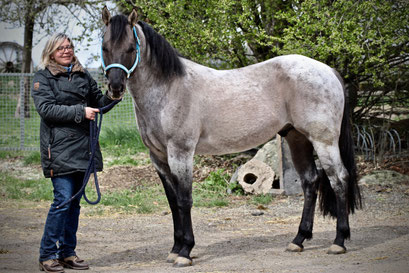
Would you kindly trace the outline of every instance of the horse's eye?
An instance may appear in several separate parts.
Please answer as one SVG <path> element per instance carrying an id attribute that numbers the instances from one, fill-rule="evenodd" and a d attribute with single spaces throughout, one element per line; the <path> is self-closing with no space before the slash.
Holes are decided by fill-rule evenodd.
<path id="1" fill-rule="evenodd" d="M 106 52 L 109 50 L 104 46 L 103 45 L 102 49 L 105 53 Z"/>
<path id="2" fill-rule="evenodd" d="M 130 47 L 129 49 L 128 47 L 127 53 L 131 53 L 136 49 L 134 47 Z"/>

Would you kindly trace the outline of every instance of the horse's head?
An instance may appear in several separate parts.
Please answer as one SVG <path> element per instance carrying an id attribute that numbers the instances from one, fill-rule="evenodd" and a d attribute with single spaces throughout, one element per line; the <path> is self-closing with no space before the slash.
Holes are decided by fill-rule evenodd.
<path id="1" fill-rule="evenodd" d="M 110 13 L 106 7 L 103 8 L 102 19 L 106 26 L 106 31 L 103 36 L 101 56 L 102 63 L 102 67 L 108 80 L 108 96 L 114 99 L 120 99 L 123 95 L 125 91 L 126 81 L 130 76 L 140 61 L 140 44 L 135 25 L 137 24 L 137 14 L 134 9 L 127 19 L 124 15 L 118 15 L 111 17 Z"/>

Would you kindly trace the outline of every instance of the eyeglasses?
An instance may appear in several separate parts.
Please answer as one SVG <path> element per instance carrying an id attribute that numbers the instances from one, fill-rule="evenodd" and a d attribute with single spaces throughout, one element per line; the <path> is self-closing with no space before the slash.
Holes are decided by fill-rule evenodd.
<path id="1" fill-rule="evenodd" d="M 74 50 L 73 49 L 73 46 L 69 45 L 67 46 L 61 46 L 57 47 L 56 51 L 57 50 L 59 52 L 65 52 L 65 50 L 70 51 Z"/>

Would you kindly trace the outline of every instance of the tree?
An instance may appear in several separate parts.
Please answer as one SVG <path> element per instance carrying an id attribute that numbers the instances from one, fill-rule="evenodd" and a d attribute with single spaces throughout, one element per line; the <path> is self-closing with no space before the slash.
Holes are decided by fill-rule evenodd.
<path id="1" fill-rule="evenodd" d="M 306 55 L 321 61 L 337 69 L 344 78 L 349 92 L 351 106 L 355 109 L 354 119 L 359 120 L 364 117 L 380 114 L 373 108 L 379 105 L 399 106 L 408 107 L 409 103 L 408 83 L 409 68 L 409 1 L 363 1 L 347 0 L 343 1 L 311 0 L 302 3 L 292 14 L 282 12 L 277 16 L 286 20 L 291 23 L 285 29 L 281 41 L 283 45 L 279 52 L 280 54 L 295 53 Z"/>
<path id="2" fill-rule="evenodd" d="M 273 57 L 277 55 L 276 50 L 277 45 L 273 38 L 280 35 L 286 22 L 282 19 L 277 19 L 273 16 L 277 10 L 292 10 L 291 1 L 264 1 L 244 0 L 240 1 L 220 0 L 190 0 L 173 1 L 169 0 L 155 1 L 137 0 L 133 1 L 125 0 L 116 1 L 124 13 L 129 13 L 132 8 L 137 8 L 141 18 L 152 24 L 156 30 L 169 40 L 183 55 L 197 62 L 214 67 L 225 68 L 241 67 Z"/>
<path id="3" fill-rule="evenodd" d="M 321 61 L 337 69 L 345 80 L 351 105 L 355 110 L 353 118 L 359 120 L 372 114 L 375 106 L 388 103 L 394 107 L 399 106 L 407 107 L 409 103 L 408 85 L 409 63 L 409 2 L 404 0 L 392 1 L 362 0 L 345 0 L 341 1 L 325 0 L 185 0 L 178 1 L 164 0 L 117 0 L 121 10 L 127 13 L 133 8 L 137 8 L 142 19 L 151 23 L 157 31 L 165 37 L 185 56 L 197 62 L 214 67 L 225 68 L 239 67 L 271 58 L 278 55 L 294 53 L 302 54 Z"/>
<path id="4" fill-rule="evenodd" d="M 95 18 L 96 14 L 100 15 L 101 6 L 97 6 L 104 1 L 98 0 L 91 0 L 87 1 L 81 0 L 57 0 L 52 2 L 44 0 L 26 0 L 22 1 L 10 0 L 1 0 L 1 4 L 0 15 L 1 21 L 13 24 L 17 27 L 24 27 L 23 61 L 22 72 L 29 73 L 31 66 L 33 42 L 33 37 L 35 30 L 35 25 L 40 30 L 44 32 L 48 35 L 60 28 L 67 28 L 69 21 L 61 18 L 62 8 L 72 14 L 77 20 L 77 24 L 81 24 L 84 28 L 84 33 L 92 24 L 88 24 L 79 20 L 78 15 L 81 10 L 87 12 L 91 18 Z M 25 117 L 30 117 L 29 107 L 30 91 L 28 78 L 25 82 L 25 103 L 24 107 Z M 88 35 L 81 35 L 78 39 L 84 39 Z"/>

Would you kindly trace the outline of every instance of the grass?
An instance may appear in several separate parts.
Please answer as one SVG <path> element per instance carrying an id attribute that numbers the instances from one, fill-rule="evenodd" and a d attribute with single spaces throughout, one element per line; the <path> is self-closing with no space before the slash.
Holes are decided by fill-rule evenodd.
<path id="1" fill-rule="evenodd" d="M 270 194 L 260 194 L 262 195 L 257 195 L 253 196 L 251 203 L 257 206 L 258 205 L 266 205 L 270 204 L 273 200 L 273 196 Z"/>
<path id="2" fill-rule="evenodd" d="M 156 212 L 163 209 L 167 206 L 167 202 L 165 194 L 162 188 L 158 185 L 154 186 L 116 191 L 107 192 L 102 194 L 101 200 L 98 206 L 94 206 L 87 215 L 101 214 L 105 211 L 120 213 L 133 213 L 146 214 Z M 94 201 L 97 197 L 95 191 L 91 190 L 89 186 L 87 186 L 86 193 L 89 200 Z M 85 206 L 89 206 L 84 199 L 82 199 L 81 203 Z"/>
<path id="3" fill-rule="evenodd" d="M 105 209 L 99 209 L 98 215 L 104 210 L 127 213 L 142 213 L 140 214 L 152 213 L 167 206 L 166 197 L 161 186 L 151 186 L 153 187 L 140 188 L 103 193 L 103 197 L 97 207 L 103 206 Z M 0 171 L 0 196 L 4 199 L 35 201 L 47 201 L 52 202 L 53 198 L 53 188 L 50 179 L 43 178 L 39 179 L 24 179 L 13 176 L 3 171 Z M 91 181 L 87 184 L 86 193 L 89 200 L 94 201 L 97 197 L 96 193 L 92 188 Z M 81 204 L 85 207 L 92 207 L 83 198 Z M 96 210 L 92 209 L 89 214 L 95 214 Z"/>
<path id="4" fill-rule="evenodd" d="M 169 208 L 163 188 L 159 184 L 149 186 L 142 186 L 131 189 L 102 192 L 101 202 L 96 206 L 89 205 L 82 198 L 82 206 L 87 207 L 86 214 L 91 215 L 99 215 L 112 212 L 119 213 L 139 213 L 144 214 L 157 212 Z M 100 144 L 104 155 L 116 157 L 109 165 L 131 165 L 150 164 L 145 157 L 138 159 L 137 153 L 147 153 L 147 149 L 143 144 L 137 131 L 128 129 L 110 127 L 106 129 L 101 136 Z M 240 186 L 236 183 L 229 183 L 230 176 L 223 168 L 210 173 L 203 182 L 193 182 L 193 198 L 195 207 L 225 207 L 231 204 L 232 197 L 231 192 L 235 195 L 244 195 Z M 43 178 L 37 179 L 27 179 L 22 175 L 18 177 L 6 169 L 0 172 L 0 195 L 3 199 L 35 201 L 53 201 L 53 188 L 50 179 Z M 41 162 L 39 151 L 30 152 L 14 151 L 0 151 L 0 160 L 21 160 L 25 166 L 35 165 L 39 166 Z M 273 200 L 270 194 L 244 198 L 254 205 L 267 205 Z M 86 189 L 86 193 L 89 200 L 94 201 L 97 197 L 92 180 L 90 180 Z"/>
<path id="5" fill-rule="evenodd" d="M 229 204 L 227 191 L 228 187 L 229 175 L 224 172 L 224 169 L 220 169 L 214 172 L 211 172 L 204 182 L 199 183 L 195 182 L 193 185 L 193 194 L 194 206 L 201 207 L 221 207 L 228 206 Z"/>
<path id="6" fill-rule="evenodd" d="M 41 156 L 39 151 L 32 151 L 34 152 L 30 152 L 27 156 L 24 156 L 24 161 L 23 159 L 24 165 L 36 164 L 39 165 L 41 164 Z"/>
<path id="7" fill-rule="evenodd" d="M 148 153 L 148 150 L 144 144 L 137 129 L 136 128 L 122 127 L 107 127 L 102 130 L 100 137 L 100 143 L 102 152 L 105 159 L 109 158 L 110 159 L 105 166 L 122 165 L 131 165 L 135 166 L 144 165 L 150 163 L 150 162 L 146 157 L 141 159 L 137 156 L 140 153 Z"/>
<path id="8" fill-rule="evenodd" d="M 0 196 L 4 199 L 12 199 L 17 200 L 21 199 L 33 201 L 39 201 L 52 200 L 53 198 L 52 184 L 49 180 L 44 178 L 38 179 L 24 179 L 17 177 L 12 176 L 7 173 L 3 171 L 0 171 Z"/>
<path id="9" fill-rule="evenodd" d="M 147 153 L 149 151 L 144 144 L 137 129 L 135 128 L 124 127 L 114 126 L 109 127 L 103 127 L 100 136 L 100 145 L 103 152 L 109 155 L 120 157 L 127 155 L 134 155 L 138 153 L 143 152 Z"/>

